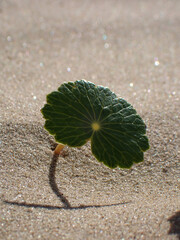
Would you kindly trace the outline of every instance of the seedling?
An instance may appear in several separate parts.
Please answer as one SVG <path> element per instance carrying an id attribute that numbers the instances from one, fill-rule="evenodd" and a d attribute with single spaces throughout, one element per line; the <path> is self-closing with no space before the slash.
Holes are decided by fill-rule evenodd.
<path id="1" fill-rule="evenodd" d="M 118 98 L 115 94 L 108 89 L 102 86 L 96 86 L 92 83 L 84 80 L 77 80 L 79 81 L 64 83 L 57 90 L 47 95 L 47 104 L 45 104 L 41 111 L 46 120 L 45 124 L 45 128 L 50 134 L 54 135 L 55 139 L 59 144 L 54 152 L 58 154 L 62 149 L 65 144 L 71 147 L 80 147 L 90 140 L 92 153 L 98 161 L 103 162 L 107 167 L 114 168 L 118 166 L 122 168 L 130 168 L 132 164 L 142 162 L 144 157 L 143 152 L 150 148 L 149 147 L 148 138 L 145 136 L 146 132 L 146 127 L 143 121 L 134 108 L 122 98 Z"/>

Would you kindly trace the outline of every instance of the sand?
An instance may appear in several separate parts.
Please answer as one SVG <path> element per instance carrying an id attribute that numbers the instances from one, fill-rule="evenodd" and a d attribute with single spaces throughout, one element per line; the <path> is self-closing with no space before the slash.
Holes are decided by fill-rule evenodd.
<path id="1" fill-rule="evenodd" d="M 153 0 L 149 1 L 135 0 L 60 1 L 42 0 L 38 1 L 22 0 L 0 0 L 0 145 L 0 185 L 1 189 L 0 214 L 0 239 L 18 240 L 41 239 L 89 240 L 96 239 L 100 240 L 159 239 L 180 239 L 180 144 L 179 135 L 180 83 L 179 79 L 180 33 L 179 29 L 180 19 L 180 0 Z M 118 95 L 130 102 L 145 121 L 151 148 L 145 154 L 145 159 L 143 163 L 135 165 L 129 170 L 117 169 L 112 170 L 100 163 L 92 156 L 89 143 L 81 148 L 66 148 L 59 158 L 53 157 L 54 139 L 43 128 L 44 122 L 40 110 L 44 105 L 47 94 L 56 89 L 64 82 L 77 80 L 86 79 L 100 85 L 107 86 Z"/>

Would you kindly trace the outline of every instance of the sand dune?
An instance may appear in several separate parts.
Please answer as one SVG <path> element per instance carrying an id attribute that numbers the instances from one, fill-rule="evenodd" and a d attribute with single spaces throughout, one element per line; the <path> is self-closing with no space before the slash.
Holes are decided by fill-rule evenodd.
<path id="1" fill-rule="evenodd" d="M 0 239 L 49 239 L 64 239 L 68 240 L 91 239 L 123 240 L 132 239 L 178 239 L 180 235 L 180 196 L 179 117 L 180 102 L 179 61 L 180 52 L 179 41 L 180 2 L 175 0 L 141 1 L 100 1 L 51 1 L 9 0 L 0 2 L 0 166 L 1 204 L 0 225 Z M 54 90 L 65 81 L 74 81 L 78 79 L 86 79 L 100 85 L 107 86 L 119 96 L 123 97 L 134 106 L 146 123 L 151 147 L 145 154 L 145 162 L 135 165 L 130 170 L 116 169 L 112 170 L 97 161 L 91 154 L 90 143 L 80 148 L 66 148 L 59 158 L 53 157 L 54 139 L 43 128 L 44 122 L 40 110 L 45 102 L 46 94 Z"/>

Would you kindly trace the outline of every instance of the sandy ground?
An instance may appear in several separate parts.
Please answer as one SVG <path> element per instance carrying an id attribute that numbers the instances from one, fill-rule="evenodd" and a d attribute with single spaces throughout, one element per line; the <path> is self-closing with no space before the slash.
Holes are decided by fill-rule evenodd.
<path id="1" fill-rule="evenodd" d="M 0 184 L 1 188 L 0 215 L 0 239 L 20 240 L 43 239 L 89 240 L 94 239 L 121 240 L 138 239 L 180 239 L 180 152 L 178 148 L 180 144 L 179 136 L 180 82 L 180 44 L 180 0 L 153 0 L 149 1 L 135 0 L 60 1 L 44 0 L 37 1 L 23 0 L 0 0 L 0 146 Z M 92 155 L 89 144 L 78 149 L 65 149 L 63 157 L 53 158 L 54 139 L 43 129 L 44 121 L 39 111 L 45 102 L 46 94 L 54 90 L 65 81 L 74 81 L 78 79 L 86 79 L 100 85 L 107 86 L 132 104 L 145 121 L 147 125 L 151 148 L 145 155 L 144 163 L 135 165 L 129 170 L 116 169 L 112 170 L 99 163 Z M 70 203 L 71 208 L 65 208 Z"/>

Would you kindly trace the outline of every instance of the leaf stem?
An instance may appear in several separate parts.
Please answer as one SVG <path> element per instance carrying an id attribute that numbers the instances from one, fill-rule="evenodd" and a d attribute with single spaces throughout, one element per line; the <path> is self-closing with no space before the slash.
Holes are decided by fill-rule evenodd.
<path id="1" fill-rule="evenodd" d="M 62 150 L 62 149 L 66 146 L 62 144 L 58 144 L 55 149 L 54 152 L 54 154 L 59 155 Z"/>

